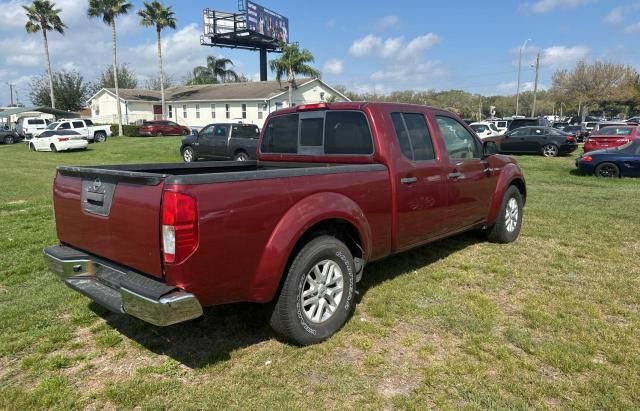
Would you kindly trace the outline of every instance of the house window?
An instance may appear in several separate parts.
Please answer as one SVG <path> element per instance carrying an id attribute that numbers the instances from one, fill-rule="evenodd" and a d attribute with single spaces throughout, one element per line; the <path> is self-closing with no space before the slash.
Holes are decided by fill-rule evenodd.
<path id="1" fill-rule="evenodd" d="M 230 119 L 231 118 L 230 113 L 230 104 L 225 104 L 226 119 Z"/>
<path id="2" fill-rule="evenodd" d="M 199 119 L 200 117 L 200 105 L 198 104 L 195 105 L 196 111 L 196 118 Z"/>
<path id="3" fill-rule="evenodd" d="M 187 119 L 187 105 L 183 105 L 182 107 L 183 111 L 183 118 Z"/>
<path id="4" fill-rule="evenodd" d="M 257 106 L 258 113 L 257 116 L 258 119 L 263 119 L 263 112 L 265 105 L 266 104 L 260 103 Z"/>
<path id="5" fill-rule="evenodd" d="M 214 119 L 216 118 L 215 109 L 216 105 L 214 104 L 209 105 L 211 106 L 211 118 Z"/>
<path id="6" fill-rule="evenodd" d="M 247 106 L 246 104 L 242 104 L 242 118 L 245 119 L 247 118 Z"/>
<path id="7" fill-rule="evenodd" d="M 95 116 L 99 116 L 100 114 L 100 105 L 98 104 L 94 106 L 95 114 Z"/>
<path id="8" fill-rule="evenodd" d="M 168 105 L 168 118 L 173 118 L 173 110 L 172 105 Z"/>

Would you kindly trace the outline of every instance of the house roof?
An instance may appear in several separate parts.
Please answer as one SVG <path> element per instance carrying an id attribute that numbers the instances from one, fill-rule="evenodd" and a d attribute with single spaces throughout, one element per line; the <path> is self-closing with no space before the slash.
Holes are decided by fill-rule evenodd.
<path id="1" fill-rule="evenodd" d="M 70 112 L 64 110 L 54 109 L 50 107 L 42 106 L 33 106 L 29 107 L 19 107 L 7 109 L 0 112 L 0 117 L 4 118 L 5 117 L 7 118 L 15 114 L 18 114 L 26 112 L 39 112 L 47 114 L 51 114 L 60 117 L 68 117 L 70 118 L 79 116 L 77 115 L 79 114 Z"/>
<path id="2" fill-rule="evenodd" d="M 267 100 L 283 94 L 287 91 L 288 86 L 286 81 L 281 82 L 275 81 L 259 82 L 229 83 L 218 84 L 185 86 L 172 87 L 165 90 L 165 99 L 170 102 L 183 101 L 205 101 L 228 100 Z M 131 101 L 161 101 L 160 91 L 156 91 L 137 89 L 120 89 L 120 96 L 122 100 Z M 301 78 L 296 80 L 298 87 L 302 86 L 316 80 L 312 78 Z M 115 97 L 115 88 L 104 89 Z M 96 96 L 94 95 L 90 100 Z"/>

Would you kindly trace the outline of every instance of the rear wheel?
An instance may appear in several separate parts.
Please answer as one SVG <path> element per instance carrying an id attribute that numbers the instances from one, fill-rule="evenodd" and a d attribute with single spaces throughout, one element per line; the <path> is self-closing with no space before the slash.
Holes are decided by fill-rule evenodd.
<path id="1" fill-rule="evenodd" d="M 328 338 L 340 329 L 347 321 L 355 305 L 355 287 L 356 283 L 354 261 L 351 253 L 344 243 L 332 236 L 322 235 L 311 240 L 299 251 L 289 269 L 285 280 L 271 315 L 270 324 L 274 331 L 287 340 L 300 345 L 308 345 L 318 343 Z"/>
<path id="2" fill-rule="evenodd" d="M 542 150 L 542 154 L 546 157 L 555 157 L 558 155 L 559 151 L 558 147 L 556 145 L 552 144 L 548 144 L 544 146 Z"/>
<path id="3" fill-rule="evenodd" d="M 194 162 L 197 161 L 193 148 L 189 146 L 188 146 L 184 148 L 183 147 L 182 153 L 183 161 L 186 163 Z"/>
<path id="4" fill-rule="evenodd" d="M 613 163 L 606 162 L 598 165 L 595 170 L 595 175 L 598 177 L 611 178 L 615 178 L 620 177 L 620 170 L 617 165 Z"/>
<path id="5" fill-rule="evenodd" d="M 490 228 L 488 234 L 488 241 L 496 243 L 509 243 L 514 241 L 518 238 L 522 223 L 523 217 L 523 202 L 521 192 L 514 186 L 510 186 L 505 193 L 498 213 L 498 217 L 493 227 Z"/>
<path id="6" fill-rule="evenodd" d="M 4 144 L 14 144 L 15 142 L 14 136 L 10 135 L 6 135 L 8 136 L 5 136 L 4 141 L 3 139 Z"/>
<path id="7" fill-rule="evenodd" d="M 107 137 L 105 132 L 96 132 L 94 135 L 94 140 L 96 143 L 100 143 L 105 142 Z"/>
<path id="8" fill-rule="evenodd" d="M 235 154 L 234 159 L 236 161 L 248 161 L 249 159 L 249 157 L 247 153 L 242 151 Z"/>
<path id="9" fill-rule="evenodd" d="M 56 152 L 58 151 L 55 145 L 53 144 L 50 145 L 50 149 L 52 152 Z"/>

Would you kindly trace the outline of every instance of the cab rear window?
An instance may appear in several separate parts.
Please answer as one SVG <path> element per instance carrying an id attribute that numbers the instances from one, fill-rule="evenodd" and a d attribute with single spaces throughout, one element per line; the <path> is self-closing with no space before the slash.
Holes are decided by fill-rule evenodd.
<path id="1" fill-rule="evenodd" d="M 290 114 L 273 117 L 266 126 L 261 147 L 262 153 L 296 154 L 307 155 L 369 155 L 373 153 L 373 143 L 369 125 L 365 116 L 361 111 L 323 111 Z"/>

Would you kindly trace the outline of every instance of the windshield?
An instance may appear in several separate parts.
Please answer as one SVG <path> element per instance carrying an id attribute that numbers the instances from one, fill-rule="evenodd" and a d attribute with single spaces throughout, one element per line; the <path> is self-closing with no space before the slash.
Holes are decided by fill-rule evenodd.
<path id="1" fill-rule="evenodd" d="M 477 133 L 481 133 L 487 131 L 487 126 L 482 124 L 478 124 L 469 126 Z"/>
<path id="2" fill-rule="evenodd" d="M 59 124 L 59 122 L 54 122 L 50 124 L 49 124 L 47 128 L 49 130 L 54 130 Z"/>
<path id="3" fill-rule="evenodd" d="M 604 127 L 598 131 L 597 135 L 606 136 L 627 136 L 631 135 L 632 131 L 632 127 Z"/>

